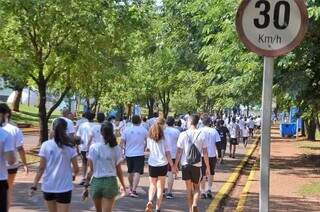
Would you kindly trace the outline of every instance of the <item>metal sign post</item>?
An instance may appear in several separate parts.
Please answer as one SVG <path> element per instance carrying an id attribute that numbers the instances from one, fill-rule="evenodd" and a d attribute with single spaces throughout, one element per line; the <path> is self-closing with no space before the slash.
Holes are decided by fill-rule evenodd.
<path id="1" fill-rule="evenodd" d="M 263 109 L 262 118 L 262 125 L 261 142 L 260 157 L 261 155 L 260 166 L 261 176 L 260 183 L 260 187 L 259 212 L 267 212 L 269 207 L 269 174 L 270 170 L 269 166 L 270 156 L 270 148 L 271 126 L 272 104 L 272 88 L 273 84 L 274 62 L 274 58 L 268 57 L 264 57 L 263 85 L 262 104 L 262 111 Z"/>
<path id="2" fill-rule="evenodd" d="M 238 9 L 236 20 L 237 33 L 240 39 L 249 50 L 259 55 L 264 57 L 263 87 L 262 102 L 262 107 L 263 111 L 262 118 L 261 146 L 260 177 L 260 199 L 259 206 L 260 212 L 269 212 L 269 195 L 270 173 L 269 160 L 270 162 L 270 142 L 271 124 L 272 102 L 272 91 L 274 67 L 274 58 L 289 53 L 301 43 L 307 31 L 308 19 L 307 9 L 304 0 L 243 0 Z"/>

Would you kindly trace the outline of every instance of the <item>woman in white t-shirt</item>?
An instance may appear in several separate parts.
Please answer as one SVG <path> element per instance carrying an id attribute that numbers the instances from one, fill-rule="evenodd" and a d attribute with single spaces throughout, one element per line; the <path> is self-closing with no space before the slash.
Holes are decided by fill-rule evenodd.
<path id="1" fill-rule="evenodd" d="M 39 169 L 35 178 L 33 185 L 30 189 L 30 197 L 37 189 L 38 184 L 43 174 L 42 189 L 47 205 L 49 212 L 68 212 L 72 194 L 73 186 L 72 182 L 74 177 L 72 176 L 77 176 L 79 170 L 77 162 L 77 154 L 75 149 L 70 146 L 70 138 L 67 134 L 67 122 L 61 118 L 57 118 L 53 124 L 53 139 L 47 141 L 42 144 L 39 154 L 40 158 L 40 162 Z M 72 175 L 72 167 L 73 169 L 74 175 Z"/>
<path id="2" fill-rule="evenodd" d="M 96 211 L 111 212 L 114 206 L 116 196 L 119 194 L 119 191 L 117 179 L 117 176 L 121 184 L 122 191 L 126 191 L 125 187 L 123 173 L 121 167 L 121 163 L 123 160 L 120 147 L 118 146 L 116 138 L 114 132 L 113 123 L 107 122 L 102 124 L 101 129 L 101 133 L 105 142 L 101 142 L 95 143 L 90 147 L 88 156 L 89 172 L 88 172 L 85 186 L 85 190 L 83 194 L 83 199 L 87 198 L 88 192 L 88 186 L 91 179 L 91 187 L 90 192 L 96 208 Z"/>
<path id="3" fill-rule="evenodd" d="M 248 141 L 250 134 L 250 130 L 246 123 L 245 123 L 243 128 L 242 131 L 243 141 L 245 149 L 246 148 L 248 143 Z"/>
<path id="4" fill-rule="evenodd" d="M 150 182 L 149 191 L 149 200 L 146 207 L 145 212 L 153 212 L 153 201 L 155 194 L 157 194 L 156 207 L 156 212 L 160 211 L 165 183 L 166 177 L 168 170 L 168 164 L 173 168 L 173 164 L 171 156 L 170 148 L 164 136 L 164 131 L 165 121 L 163 118 L 159 118 L 154 125 L 152 125 L 149 132 L 149 136 L 147 140 L 147 148 L 150 152 L 148 163 L 149 165 L 149 178 Z"/>

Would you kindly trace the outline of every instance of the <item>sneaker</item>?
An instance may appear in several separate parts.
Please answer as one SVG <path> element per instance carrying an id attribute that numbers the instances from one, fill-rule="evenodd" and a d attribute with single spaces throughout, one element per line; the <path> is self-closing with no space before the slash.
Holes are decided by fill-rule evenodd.
<path id="1" fill-rule="evenodd" d="M 202 199 L 206 199 L 207 198 L 206 194 L 202 193 L 200 198 Z"/>
<path id="2" fill-rule="evenodd" d="M 139 196 L 136 191 L 132 191 L 129 196 L 133 198 L 138 198 Z"/>
<path id="3" fill-rule="evenodd" d="M 172 193 L 167 193 L 166 195 L 166 199 L 174 199 L 174 197 Z"/>
<path id="4" fill-rule="evenodd" d="M 211 191 L 207 191 L 207 195 L 206 195 L 208 199 L 212 199 L 213 198 L 212 193 Z"/>
<path id="5" fill-rule="evenodd" d="M 152 202 L 148 202 L 146 206 L 145 212 L 152 212 L 153 210 L 153 206 Z"/>

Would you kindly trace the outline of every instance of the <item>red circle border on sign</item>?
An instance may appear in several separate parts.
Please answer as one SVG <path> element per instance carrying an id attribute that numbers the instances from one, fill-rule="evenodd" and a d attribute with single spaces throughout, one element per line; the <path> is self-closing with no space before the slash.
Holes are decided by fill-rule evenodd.
<path id="1" fill-rule="evenodd" d="M 294 0 L 297 5 L 298 5 L 301 15 L 301 26 L 298 34 L 294 40 L 288 45 L 287 46 L 277 50 L 267 50 L 259 48 L 252 43 L 246 36 L 243 29 L 242 23 L 242 19 L 244 12 L 245 9 L 252 0 L 243 0 L 240 5 L 237 12 L 236 19 L 236 27 L 238 35 L 240 39 L 249 50 L 256 53 L 261 56 L 274 57 L 284 55 L 290 52 L 298 46 L 303 40 L 308 28 L 308 14 L 306 5 L 304 1 L 302 0 Z"/>

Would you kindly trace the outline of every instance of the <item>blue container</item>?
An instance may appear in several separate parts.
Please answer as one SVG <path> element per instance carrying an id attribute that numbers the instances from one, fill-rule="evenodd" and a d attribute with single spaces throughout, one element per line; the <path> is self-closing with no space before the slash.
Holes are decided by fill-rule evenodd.
<path id="1" fill-rule="evenodd" d="M 283 123 L 281 124 L 280 125 L 280 133 L 283 138 L 288 137 L 292 137 L 296 135 L 296 123 L 291 123 L 293 124 L 287 123 Z"/>

